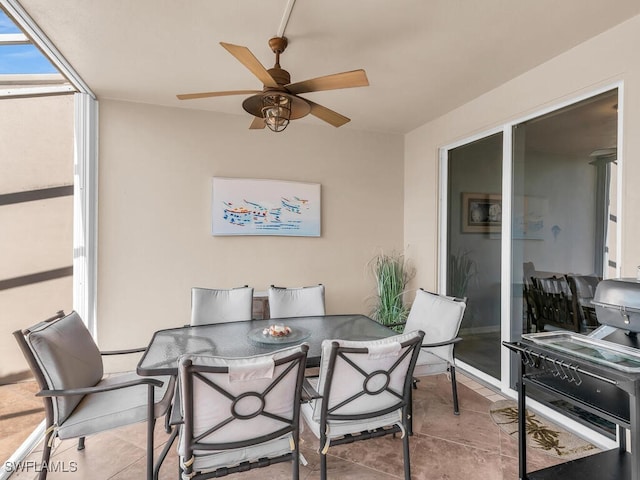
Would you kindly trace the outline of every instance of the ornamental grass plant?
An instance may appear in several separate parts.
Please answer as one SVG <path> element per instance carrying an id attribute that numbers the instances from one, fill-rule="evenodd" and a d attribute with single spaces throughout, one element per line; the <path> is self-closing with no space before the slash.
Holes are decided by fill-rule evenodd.
<path id="1" fill-rule="evenodd" d="M 376 281 L 377 301 L 371 317 L 383 325 L 392 326 L 399 330 L 403 330 L 401 324 L 405 322 L 409 312 L 410 307 L 404 304 L 404 294 L 408 283 L 416 272 L 405 261 L 404 255 L 395 253 L 389 254 L 381 253 L 371 260 L 370 266 Z"/>

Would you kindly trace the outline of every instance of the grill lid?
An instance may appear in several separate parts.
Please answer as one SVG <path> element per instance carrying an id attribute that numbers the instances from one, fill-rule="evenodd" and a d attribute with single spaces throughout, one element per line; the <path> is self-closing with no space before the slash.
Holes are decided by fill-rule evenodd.
<path id="1" fill-rule="evenodd" d="M 634 278 L 620 278 L 604 280 L 598 283 L 592 303 L 595 306 L 597 318 L 600 324 L 604 325 L 608 325 L 633 332 L 640 332 L 640 282 Z"/>

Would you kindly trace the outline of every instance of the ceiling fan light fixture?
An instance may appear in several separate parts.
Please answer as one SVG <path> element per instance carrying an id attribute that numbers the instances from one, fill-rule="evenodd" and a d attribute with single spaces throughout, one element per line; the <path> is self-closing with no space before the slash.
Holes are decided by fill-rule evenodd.
<path id="1" fill-rule="evenodd" d="M 274 132 L 281 132 L 288 126 L 291 116 L 291 99 L 288 95 L 284 95 L 279 93 L 275 93 L 271 94 L 264 94 L 262 97 L 262 104 L 261 113 L 267 127 Z"/>

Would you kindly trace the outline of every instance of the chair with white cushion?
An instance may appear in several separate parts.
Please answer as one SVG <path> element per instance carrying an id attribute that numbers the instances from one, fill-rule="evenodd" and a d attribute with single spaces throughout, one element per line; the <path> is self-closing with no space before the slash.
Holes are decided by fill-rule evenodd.
<path id="1" fill-rule="evenodd" d="M 372 341 L 325 340 L 322 344 L 321 361 L 316 389 L 320 396 L 302 405 L 302 416 L 320 442 L 321 480 L 327 480 L 327 451 L 333 446 L 398 433 L 402 433 L 405 479 L 410 480 L 409 438 L 410 426 L 410 409 L 412 376 L 424 332 L 412 332 Z"/>
<path id="2" fill-rule="evenodd" d="M 192 296 L 191 319 L 191 326 L 210 324 L 251 320 L 252 318 L 253 296 L 253 288 L 245 286 L 231 289 L 213 289 L 193 287 L 191 291 Z"/>
<path id="3" fill-rule="evenodd" d="M 306 316 L 320 316 L 325 315 L 325 289 L 323 284 L 318 285 L 294 288 L 289 288 L 270 286 L 268 293 L 270 313 L 270 318 L 282 318 Z"/>
<path id="4" fill-rule="evenodd" d="M 416 296 L 407 319 L 404 332 L 420 330 L 426 332 L 414 372 L 415 377 L 434 375 L 448 372 L 451 378 L 454 414 L 458 415 L 459 411 L 454 356 L 454 345 L 463 339 L 457 336 L 466 307 L 466 300 L 436 294 L 420 289 L 416 291 Z"/>
<path id="5" fill-rule="evenodd" d="M 135 372 L 112 375 L 103 377 L 103 364 L 101 355 L 122 354 L 144 351 L 144 349 L 135 349 L 110 352 L 100 352 L 79 315 L 74 311 L 67 315 L 62 312 L 30 328 L 13 332 L 41 390 L 36 394 L 44 400 L 46 423 L 41 467 L 39 476 L 41 480 L 46 478 L 53 441 L 55 437 L 62 439 L 79 438 L 78 449 L 84 449 L 84 436 L 152 419 L 148 422 L 147 439 L 147 469 L 151 472 L 153 457 L 153 430 L 155 419 L 166 414 L 172 398 L 174 381 L 171 377 L 155 378 L 138 376 Z"/>
<path id="6" fill-rule="evenodd" d="M 184 355 L 178 361 L 179 371 L 178 375 L 181 422 L 179 429 L 179 464 L 182 476 L 193 480 L 217 477 L 283 462 L 291 462 L 293 479 L 299 479 L 299 419 L 302 388 L 308 345 L 302 344 L 269 354 L 242 358 L 229 358 L 201 355 Z"/>

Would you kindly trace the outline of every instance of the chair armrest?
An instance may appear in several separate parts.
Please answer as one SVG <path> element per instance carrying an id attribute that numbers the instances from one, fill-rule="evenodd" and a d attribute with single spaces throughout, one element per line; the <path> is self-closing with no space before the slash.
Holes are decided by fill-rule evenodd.
<path id="1" fill-rule="evenodd" d="M 153 378 L 142 378 L 122 383 L 98 387 L 87 387 L 71 389 L 53 390 L 44 389 L 37 393 L 36 396 L 41 397 L 70 396 L 91 394 L 121 389 L 139 385 L 148 385 L 157 387 L 161 387 L 164 383 L 163 381 Z"/>
<path id="2" fill-rule="evenodd" d="M 128 354 L 144 352 L 146 349 L 146 347 L 137 347 L 139 348 L 126 349 L 122 350 L 106 351 L 101 351 L 100 354 L 105 356 L 112 355 Z"/>
<path id="3" fill-rule="evenodd" d="M 427 344 L 423 344 L 422 343 L 421 348 L 430 348 L 444 346 L 458 343 L 463 340 L 461 337 L 456 337 L 456 338 L 440 342 L 433 343 Z"/>
<path id="4" fill-rule="evenodd" d="M 322 396 L 312 385 L 307 378 L 304 378 L 302 388 L 302 402 L 308 402 L 315 399 L 322 398 Z"/>

